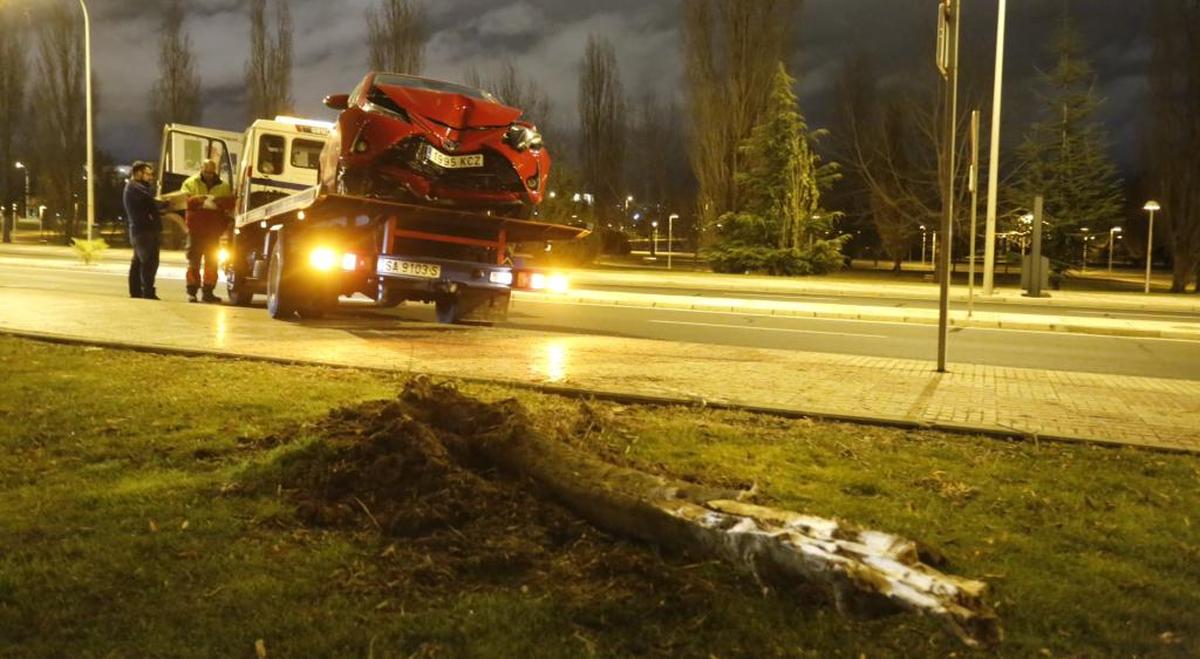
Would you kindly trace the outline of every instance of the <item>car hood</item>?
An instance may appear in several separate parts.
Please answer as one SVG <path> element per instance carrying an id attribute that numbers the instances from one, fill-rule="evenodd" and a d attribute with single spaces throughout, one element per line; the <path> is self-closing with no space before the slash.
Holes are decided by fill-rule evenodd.
<path id="1" fill-rule="evenodd" d="M 521 110 L 496 103 L 457 94 L 453 94 L 388 85 L 376 85 L 380 89 L 399 105 L 410 112 L 455 129 L 480 128 L 509 126 L 523 114 Z"/>

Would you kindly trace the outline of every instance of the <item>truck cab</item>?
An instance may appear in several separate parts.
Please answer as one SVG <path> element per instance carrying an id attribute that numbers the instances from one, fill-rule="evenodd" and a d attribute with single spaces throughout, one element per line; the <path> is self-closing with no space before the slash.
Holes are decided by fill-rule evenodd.
<path id="1" fill-rule="evenodd" d="M 237 213 L 242 214 L 274 201 L 308 189 L 317 184 L 320 155 L 333 127 L 333 123 L 290 117 L 277 117 L 273 120 L 260 119 L 254 122 L 243 136 L 242 167 L 235 184 L 239 199 Z"/>

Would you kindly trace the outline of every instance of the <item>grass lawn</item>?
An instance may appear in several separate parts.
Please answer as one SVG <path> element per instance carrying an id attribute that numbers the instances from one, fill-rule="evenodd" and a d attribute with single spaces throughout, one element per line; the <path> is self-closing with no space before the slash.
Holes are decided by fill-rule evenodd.
<path id="1" fill-rule="evenodd" d="M 477 520 L 432 534 L 386 534 L 368 511 L 334 523 L 318 523 L 302 512 L 290 474 L 320 452 L 332 427 L 329 411 L 396 395 L 404 380 L 375 373 L 171 357 L 0 339 L 0 657 L 255 656 L 257 640 L 269 656 L 549 656 L 961 656 L 973 654 L 931 620 L 907 614 L 876 620 L 843 619 L 812 593 L 768 593 L 721 566 L 667 555 L 596 532 L 498 475 L 485 473 L 477 483 L 481 500 L 499 497 L 526 510 L 529 529 Z M 681 478 L 725 486 L 758 487 L 761 502 L 846 520 L 921 540 L 946 555 L 946 571 L 988 581 L 1008 638 L 995 652 L 1003 656 L 1196 656 L 1200 650 L 1200 457 L 1080 445 L 1036 444 L 691 409 L 591 404 L 498 387 L 463 385 L 463 391 L 491 401 L 516 396 L 549 434 L 618 462 Z"/>

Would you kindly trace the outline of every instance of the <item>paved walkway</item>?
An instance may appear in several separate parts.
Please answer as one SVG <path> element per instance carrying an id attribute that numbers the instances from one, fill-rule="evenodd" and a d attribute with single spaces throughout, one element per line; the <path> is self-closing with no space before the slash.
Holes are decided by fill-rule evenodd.
<path id="1" fill-rule="evenodd" d="M 936 374 L 930 362 L 496 329 L 453 327 L 399 321 L 367 313 L 366 317 L 337 317 L 318 323 L 284 323 L 269 320 L 261 309 L 144 301 L 78 293 L 46 292 L 0 286 L 0 330 L 112 344 L 396 370 L 662 398 L 687 403 L 710 402 L 806 414 L 1053 438 L 1086 440 L 1200 452 L 1200 382 L 953 364 L 950 373 Z"/>

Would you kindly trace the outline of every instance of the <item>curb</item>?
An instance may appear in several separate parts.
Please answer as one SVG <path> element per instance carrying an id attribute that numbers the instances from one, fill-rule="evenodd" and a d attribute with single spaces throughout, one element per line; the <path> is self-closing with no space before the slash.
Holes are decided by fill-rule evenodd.
<path id="1" fill-rule="evenodd" d="M 600 400 L 625 404 L 695 407 L 729 411 L 740 411 L 792 419 L 806 419 L 912 430 L 926 430 L 961 435 L 980 436 L 1006 441 L 1026 441 L 1092 445 L 1110 448 L 1129 448 L 1175 454 L 1196 455 L 1196 451 L 1181 448 L 1138 444 L 1121 440 L 1048 434 L 1012 428 L 920 421 L 884 415 L 866 416 L 824 411 L 760 406 L 694 398 L 676 397 L 545 384 L 499 378 L 491 378 L 438 374 L 430 376 L 476 384 L 497 385 L 572 398 Z M 205 357 L 233 361 L 245 361 L 290 366 L 313 366 L 404 375 L 403 371 L 391 368 L 355 365 L 334 362 L 239 354 L 212 350 L 98 340 L 74 336 L 0 328 L 0 335 L 61 345 L 88 346 L 166 356 Z"/>
<path id="2" fill-rule="evenodd" d="M 645 308 L 724 313 L 746 313 L 782 317 L 937 325 L 938 318 L 924 315 L 894 315 L 857 312 L 832 312 L 795 310 L 765 307 L 759 309 L 734 305 L 710 304 L 681 301 L 646 300 L 632 299 L 615 300 L 602 297 L 592 297 L 568 294 L 554 298 L 577 304 L 588 304 L 635 308 Z M 1146 329 L 1134 327 L 1110 327 L 1074 324 L 1069 322 L 1046 323 L 1017 320 L 985 320 L 956 317 L 952 314 L 948 324 L 953 327 L 992 329 L 1001 329 L 1140 338 L 1150 338 L 1200 341 L 1200 325 L 1194 330 L 1168 329 Z"/>

